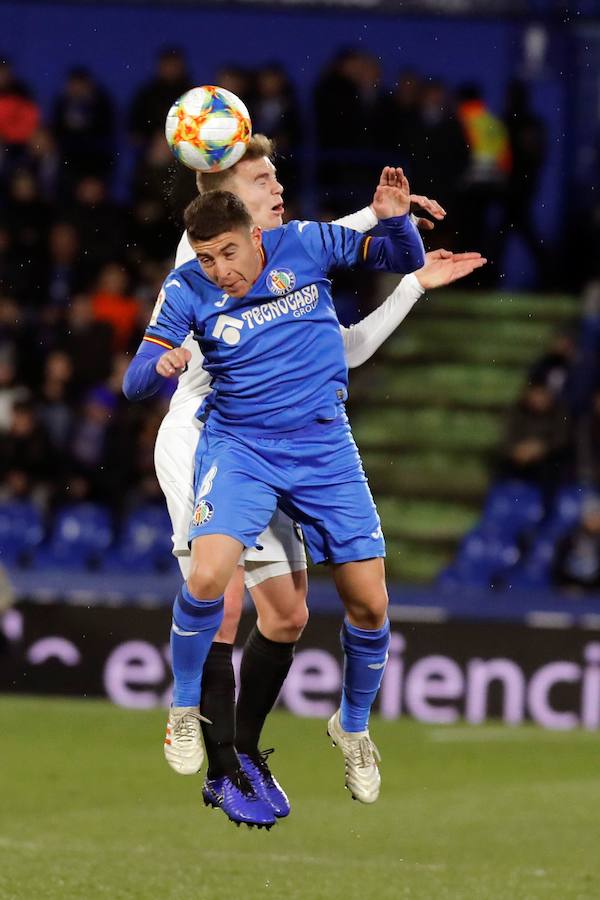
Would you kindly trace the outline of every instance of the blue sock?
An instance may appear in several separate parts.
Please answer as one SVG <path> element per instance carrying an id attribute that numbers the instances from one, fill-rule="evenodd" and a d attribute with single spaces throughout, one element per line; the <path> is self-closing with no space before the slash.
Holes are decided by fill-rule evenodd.
<path id="1" fill-rule="evenodd" d="M 388 619 L 382 629 L 372 630 L 362 629 L 354 626 L 345 618 L 341 633 L 341 642 L 345 657 L 340 721 L 343 729 L 350 732 L 365 731 L 368 727 L 369 715 L 381 683 L 386 664 L 390 639 L 390 625 Z"/>
<path id="2" fill-rule="evenodd" d="M 204 601 L 194 598 L 184 583 L 174 602 L 171 635 L 171 648 L 174 683 L 172 706 L 199 706 L 201 691 L 202 670 L 214 636 L 217 632 L 223 619 L 224 602 L 223 597 L 213 601 Z"/>

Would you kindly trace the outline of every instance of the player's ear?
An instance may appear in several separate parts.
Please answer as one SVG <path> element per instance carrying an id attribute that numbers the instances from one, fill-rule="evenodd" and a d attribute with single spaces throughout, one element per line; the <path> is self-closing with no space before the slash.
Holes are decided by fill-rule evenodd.
<path id="1" fill-rule="evenodd" d="M 253 225 L 250 232 L 253 245 L 257 251 L 262 242 L 262 229 L 257 225 Z"/>

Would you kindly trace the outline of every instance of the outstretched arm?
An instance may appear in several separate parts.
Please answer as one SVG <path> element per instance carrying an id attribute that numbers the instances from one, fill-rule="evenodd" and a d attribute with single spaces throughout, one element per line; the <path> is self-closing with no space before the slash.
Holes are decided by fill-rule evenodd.
<path id="1" fill-rule="evenodd" d="M 425 264 L 420 270 L 404 277 L 396 288 L 376 310 L 356 324 L 346 328 L 341 326 L 347 364 L 349 368 L 357 367 L 370 358 L 405 318 L 424 291 L 445 285 L 465 276 L 484 265 L 487 261 L 478 253 L 467 253 L 455 254 L 445 250 L 437 250 L 427 254 Z"/>
<path id="2" fill-rule="evenodd" d="M 379 307 L 359 322 L 348 327 L 341 326 L 346 362 L 349 368 L 358 367 L 369 359 L 405 318 L 424 291 L 415 274 L 415 272 L 404 277 L 394 290 Z"/>
<path id="3" fill-rule="evenodd" d="M 384 171 L 388 184 L 379 184 L 376 194 L 384 219 L 381 223 L 387 233 L 385 237 L 365 237 L 356 231 L 336 224 L 304 221 L 289 223 L 307 254 L 326 272 L 336 267 L 350 268 L 359 265 L 369 269 L 390 271 L 405 274 L 424 266 L 425 256 L 423 244 L 417 230 L 410 220 L 408 213 L 410 198 L 408 183 L 401 169 L 388 168 Z"/>
<path id="4" fill-rule="evenodd" d="M 333 223 L 363 233 L 375 228 L 380 218 L 384 218 L 386 214 L 382 212 L 376 188 L 372 201 L 370 205 L 356 212 L 335 220 Z M 413 210 L 417 209 L 425 211 L 434 219 L 439 221 L 445 218 L 446 212 L 438 202 L 423 195 L 410 194 L 410 207 L 411 213 L 410 217 L 413 224 L 421 231 L 432 230 L 436 224 L 430 219 L 414 215 Z M 389 166 L 382 170 L 377 187 L 387 185 Z"/>

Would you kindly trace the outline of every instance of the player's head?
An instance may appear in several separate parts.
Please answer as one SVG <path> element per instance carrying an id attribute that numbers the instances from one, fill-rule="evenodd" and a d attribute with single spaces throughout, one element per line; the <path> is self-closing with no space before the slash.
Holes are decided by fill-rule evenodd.
<path id="1" fill-rule="evenodd" d="M 234 193 L 241 198 L 248 209 L 255 223 L 265 230 L 282 225 L 284 209 L 282 185 L 277 181 L 276 170 L 273 163 L 274 149 L 272 141 L 262 134 L 254 134 L 250 140 L 242 159 L 232 167 L 221 172 L 204 174 L 197 173 L 197 186 L 201 194 L 212 190 L 225 190 Z"/>
<path id="2" fill-rule="evenodd" d="M 251 288 L 261 271 L 262 261 L 259 251 L 261 244 L 261 228 L 254 223 L 249 211 L 237 195 L 228 191 L 219 190 L 201 194 L 190 203 L 183 214 L 189 242 L 196 255 L 204 274 L 220 288 L 232 297 L 243 297 Z"/>

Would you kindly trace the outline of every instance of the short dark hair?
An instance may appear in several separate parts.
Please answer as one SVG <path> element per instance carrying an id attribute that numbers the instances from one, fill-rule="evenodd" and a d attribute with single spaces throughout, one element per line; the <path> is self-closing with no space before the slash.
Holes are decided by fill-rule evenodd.
<path id="1" fill-rule="evenodd" d="M 207 241 L 221 234 L 235 229 L 252 227 L 253 221 L 251 216 L 241 199 L 236 195 L 228 191 L 216 190 L 198 195 L 187 207 L 184 213 L 184 223 L 189 239 L 193 241 Z"/>

